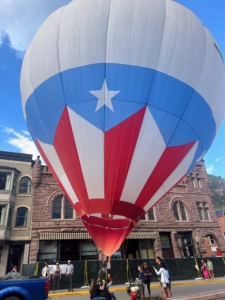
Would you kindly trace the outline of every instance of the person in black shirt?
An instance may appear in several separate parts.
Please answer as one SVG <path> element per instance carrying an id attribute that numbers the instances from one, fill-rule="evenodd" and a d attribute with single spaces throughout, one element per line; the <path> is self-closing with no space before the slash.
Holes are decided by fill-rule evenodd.
<path id="1" fill-rule="evenodd" d="M 144 274 L 142 265 L 138 265 L 138 269 L 139 273 L 138 281 L 142 282 L 141 283 L 141 290 L 140 288 L 141 299 L 145 298 L 144 297 L 144 284 L 143 284 L 145 276 L 144 278 Z"/>
<path id="2" fill-rule="evenodd" d="M 105 290 L 105 283 L 103 283 L 103 285 L 96 284 L 96 280 L 94 279 L 92 279 L 91 282 L 90 290 L 89 291 L 90 295 L 90 299 L 93 300 L 106 300 L 106 298 L 104 297 L 99 297 L 99 290 Z"/>
<path id="3" fill-rule="evenodd" d="M 143 265 L 144 279 L 143 283 L 147 286 L 147 289 L 150 297 L 151 292 L 150 289 L 151 277 L 152 273 L 151 273 L 149 268 L 146 262 L 144 262 Z"/>

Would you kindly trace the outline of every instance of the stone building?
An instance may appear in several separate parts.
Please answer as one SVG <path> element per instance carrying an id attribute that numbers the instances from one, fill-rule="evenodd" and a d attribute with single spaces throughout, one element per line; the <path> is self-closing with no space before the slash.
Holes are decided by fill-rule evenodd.
<path id="1" fill-rule="evenodd" d="M 204 256 L 208 253 L 205 244 L 205 238 L 212 237 L 215 241 L 220 251 L 225 255 L 225 245 L 211 200 L 208 185 L 208 180 L 203 160 L 197 164 L 197 165 L 189 175 L 184 178 L 143 217 L 122 245 L 120 249 L 114 254 L 114 258 L 152 258 L 156 256 L 173 257 L 187 257 L 195 255 L 200 255 Z M 41 165 L 38 158 L 33 168 L 33 212 L 32 235 L 30 249 L 30 262 L 43 261 L 53 262 L 58 261 L 64 261 L 68 259 L 74 260 L 97 259 L 99 254 L 96 247 L 81 221 L 71 206 L 69 202 L 52 175 L 47 166 Z"/>
<path id="2" fill-rule="evenodd" d="M 0 277 L 12 268 L 15 264 L 20 272 L 22 264 L 28 262 L 29 254 L 29 249 L 31 237 L 31 228 L 32 206 L 33 197 L 32 193 L 33 189 L 31 184 L 32 178 L 32 167 L 33 163 L 32 159 L 32 155 L 10 152 L 0 151 Z"/>

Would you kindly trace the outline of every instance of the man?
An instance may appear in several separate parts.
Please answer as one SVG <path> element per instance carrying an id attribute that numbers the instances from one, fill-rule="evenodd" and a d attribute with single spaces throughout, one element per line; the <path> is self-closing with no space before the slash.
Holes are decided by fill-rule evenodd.
<path id="1" fill-rule="evenodd" d="M 207 260 L 207 265 L 209 273 L 211 278 L 214 278 L 214 273 L 213 264 L 208 258 Z"/>
<path id="2" fill-rule="evenodd" d="M 45 263 L 45 266 L 42 270 L 42 276 L 45 277 L 49 277 L 50 270 L 48 266 L 48 263 Z"/>
<path id="3" fill-rule="evenodd" d="M 70 260 L 68 260 L 68 263 L 66 267 L 66 277 L 68 285 L 68 292 L 72 291 L 73 293 L 72 281 L 72 277 L 74 270 L 74 266 L 72 265 Z"/>

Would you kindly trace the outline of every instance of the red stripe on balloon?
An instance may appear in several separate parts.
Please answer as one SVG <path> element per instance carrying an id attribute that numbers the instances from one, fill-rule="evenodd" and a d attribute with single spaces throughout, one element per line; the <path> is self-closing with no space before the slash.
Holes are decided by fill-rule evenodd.
<path id="1" fill-rule="evenodd" d="M 132 223 L 131 222 L 130 227 L 126 228 L 121 228 L 117 229 L 101 227 L 93 225 L 91 225 L 87 222 L 83 222 L 83 223 L 87 229 L 90 234 L 96 245 L 105 255 L 110 256 L 117 250 L 119 249 L 122 243 L 126 238 L 134 227 Z"/>
<path id="2" fill-rule="evenodd" d="M 64 189 L 64 188 L 61 183 L 53 167 L 49 161 L 38 140 L 36 138 L 37 149 L 38 147 L 39 152 L 42 157 L 44 161 L 47 165 L 49 169 L 53 175 L 55 179 L 60 186 L 63 191 Z M 70 199 L 69 196 L 68 199 Z M 71 202 L 72 204 L 72 201 Z"/>
<path id="3" fill-rule="evenodd" d="M 61 163 L 70 182 L 72 187 L 80 202 L 87 208 L 88 206 L 88 196 L 83 175 L 80 162 L 78 153 L 71 125 L 68 111 L 66 106 L 63 112 L 57 127 L 53 143 L 56 151 L 59 157 Z"/>
<path id="4" fill-rule="evenodd" d="M 185 145 L 170 147 L 166 148 L 150 176 L 140 194 L 135 204 L 141 207 L 143 207 L 148 203 L 151 198 L 157 191 L 167 178 L 168 178 L 181 162 L 191 149 L 195 143 L 195 141 Z"/>
<path id="5" fill-rule="evenodd" d="M 105 166 L 104 175 L 105 193 L 105 197 L 109 202 L 110 211 L 114 200 L 120 200 L 120 199 L 127 175 L 133 155 L 138 137 L 142 123 L 146 108 L 146 106 L 139 111 L 135 114 L 127 119 L 123 122 L 106 132 L 104 138 L 104 158 Z"/>

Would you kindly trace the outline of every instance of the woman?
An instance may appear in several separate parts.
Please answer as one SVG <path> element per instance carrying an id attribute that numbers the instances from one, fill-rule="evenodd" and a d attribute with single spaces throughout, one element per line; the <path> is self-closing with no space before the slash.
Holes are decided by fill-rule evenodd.
<path id="1" fill-rule="evenodd" d="M 103 280 L 103 285 L 96 284 L 96 280 L 94 279 L 92 279 L 91 281 L 90 290 L 89 288 L 90 298 L 92 300 L 106 300 L 106 298 L 104 297 L 98 297 L 99 290 L 105 290 L 105 283 Z"/>
<path id="2" fill-rule="evenodd" d="M 162 261 L 160 265 L 160 269 L 158 272 L 154 266 L 153 267 L 157 275 L 161 275 L 160 281 L 162 288 L 163 296 L 166 298 L 170 297 L 169 296 L 169 290 L 170 286 L 169 279 L 169 275 L 166 264 Z"/>
<path id="3" fill-rule="evenodd" d="M 58 263 L 56 263 L 56 267 L 54 272 L 53 275 L 53 293 L 56 289 L 57 290 L 60 292 L 59 288 L 60 286 L 61 273 L 60 268 Z"/>
<path id="4" fill-rule="evenodd" d="M 201 271 L 204 279 L 205 278 L 206 280 L 210 279 L 209 270 L 208 272 L 207 264 L 203 261 L 205 260 L 201 260 L 202 266 L 201 267 Z"/>
<path id="5" fill-rule="evenodd" d="M 140 293 L 141 299 L 144 299 L 145 298 L 144 287 L 144 283 L 143 285 L 144 279 L 145 279 L 142 265 L 138 265 L 138 269 L 139 273 L 138 281 L 142 282 L 141 283 L 140 286 L 141 284 Z"/>
<path id="6" fill-rule="evenodd" d="M 150 297 L 151 292 L 150 291 L 151 276 L 152 274 L 150 271 L 148 266 L 146 262 L 143 263 L 144 280 L 143 283 L 144 281 L 144 283 L 147 287 L 148 293 Z"/>

